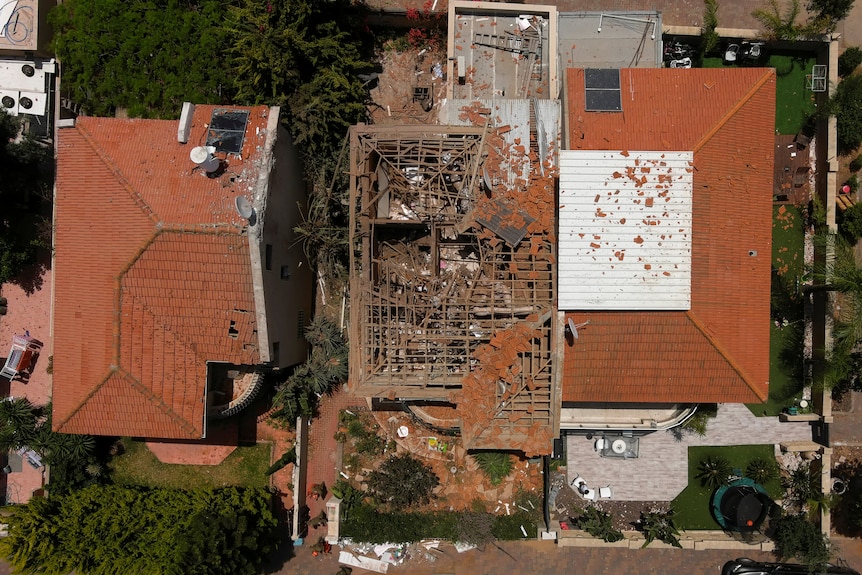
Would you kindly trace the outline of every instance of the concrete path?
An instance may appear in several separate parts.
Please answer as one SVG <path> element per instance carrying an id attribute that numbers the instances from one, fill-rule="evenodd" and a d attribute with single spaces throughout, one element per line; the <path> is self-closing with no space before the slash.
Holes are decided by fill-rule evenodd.
<path id="1" fill-rule="evenodd" d="M 811 425 L 806 422 L 780 422 L 777 417 L 755 417 L 743 404 L 724 404 L 719 407 L 717 417 L 709 421 L 706 437 L 686 434 L 680 442 L 669 432 L 657 432 L 640 438 L 639 458 L 635 459 L 621 459 L 601 457 L 594 450 L 595 438 L 589 441 L 583 436 L 568 436 L 567 441 L 567 465 L 569 483 L 577 475 L 582 476 L 591 487 L 612 486 L 614 499 L 636 501 L 670 501 L 686 487 L 688 480 L 688 446 L 722 446 L 756 444 L 772 444 L 791 441 L 811 441 Z"/>

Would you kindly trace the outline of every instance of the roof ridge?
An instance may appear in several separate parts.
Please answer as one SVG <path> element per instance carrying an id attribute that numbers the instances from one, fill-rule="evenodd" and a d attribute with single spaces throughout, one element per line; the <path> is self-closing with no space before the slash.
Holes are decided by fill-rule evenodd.
<path id="1" fill-rule="evenodd" d="M 770 68 L 766 68 L 764 73 L 759 79 L 739 101 L 733 106 L 728 111 L 697 143 L 692 149 L 692 152 L 696 154 L 732 117 L 753 97 L 768 80 L 774 77 L 774 70 Z"/>
<path id="2" fill-rule="evenodd" d="M 89 131 L 80 123 L 76 123 L 76 128 L 81 135 L 87 142 L 99 158 L 117 180 L 121 184 L 135 204 L 151 220 L 155 223 L 158 223 L 159 219 L 156 213 L 143 198 L 133 187 L 118 167 L 98 143 Z"/>
<path id="3" fill-rule="evenodd" d="M 99 390 L 120 370 L 115 366 L 109 369 L 109 373 L 96 385 L 89 392 L 79 403 L 79 404 L 70 411 L 69 415 L 56 424 L 57 431 L 61 431 L 63 426 L 69 422 L 89 401 L 95 394 Z"/>
<path id="4" fill-rule="evenodd" d="M 111 369 L 105 378 L 89 392 L 77 406 L 57 426 L 57 430 L 61 431 L 63 426 L 67 424 L 92 398 L 95 394 L 109 382 L 115 375 L 119 375 L 121 379 L 129 383 L 132 388 L 147 399 L 155 408 L 161 411 L 170 418 L 193 439 L 195 438 L 195 429 L 188 421 L 183 418 L 162 401 L 150 390 L 129 372 L 121 367 L 116 367 Z"/>
<path id="5" fill-rule="evenodd" d="M 704 336 L 707 340 L 726 361 L 731 368 L 737 373 L 749 389 L 751 389 L 757 398 L 764 402 L 768 399 L 768 394 L 764 395 L 758 387 L 752 382 L 750 378 L 725 347 L 709 333 L 706 327 L 695 314 L 692 310 L 686 310 L 685 315 L 692 323 Z"/>

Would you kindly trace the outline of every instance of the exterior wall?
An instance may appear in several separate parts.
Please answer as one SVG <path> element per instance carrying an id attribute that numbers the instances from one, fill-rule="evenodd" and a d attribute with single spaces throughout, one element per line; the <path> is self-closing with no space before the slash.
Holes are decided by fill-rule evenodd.
<path id="1" fill-rule="evenodd" d="M 296 235 L 292 229 L 301 221 L 301 210 L 305 211 L 307 199 L 299 156 L 287 131 L 279 125 L 277 108 L 270 115 L 270 137 L 276 137 L 268 183 L 268 195 L 264 209 L 258 212 L 262 221 L 256 224 L 259 241 L 258 250 L 265 308 L 265 329 L 259 320 L 259 329 L 265 330 L 265 337 L 261 338 L 261 358 L 275 367 L 283 368 L 303 362 L 307 355 L 307 344 L 302 332 L 301 321 L 307 324 L 313 316 L 312 301 L 312 270 L 300 244 L 296 244 Z M 290 277 L 282 279 L 283 266 Z M 267 349 L 263 349 L 264 341 Z"/>

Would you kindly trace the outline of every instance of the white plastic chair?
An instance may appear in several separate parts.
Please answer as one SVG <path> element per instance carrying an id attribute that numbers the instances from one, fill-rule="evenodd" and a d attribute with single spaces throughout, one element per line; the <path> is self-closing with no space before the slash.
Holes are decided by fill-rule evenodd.
<path id="1" fill-rule="evenodd" d="M 585 479 L 580 476 L 576 476 L 572 481 L 571 484 L 576 491 L 578 491 L 581 485 L 585 484 L 586 483 Z"/>
<path id="2" fill-rule="evenodd" d="M 612 490 L 610 486 L 605 486 L 607 487 L 603 487 L 599 488 L 599 498 L 604 499 L 608 499 L 612 498 Z"/>
<path id="3" fill-rule="evenodd" d="M 592 501 L 596 500 L 597 496 L 596 490 L 594 489 L 588 489 L 584 495 L 583 494 L 584 499 Z"/>
<path id="4" fill-rule="evenodd" d="M 605 448 L 606 444 L 606 440 L 603 438 L 598 438 L 595 443 L 595 447 L 594 447 L 596 452 L 600 452 Z"/>

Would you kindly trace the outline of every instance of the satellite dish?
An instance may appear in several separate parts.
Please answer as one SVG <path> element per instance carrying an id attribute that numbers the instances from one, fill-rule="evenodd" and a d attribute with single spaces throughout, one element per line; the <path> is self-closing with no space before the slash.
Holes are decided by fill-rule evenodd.
<path id="1" fill-rule="evenodd" d="M 235 203 L 236 209 L 240 216 L 247 220 L 249 220 L 253 217 L 254 213 L 254 208 L 250 202 L 243 196 L 236 196 Z"/>
<path id="2" fill-rule="evenodd" d="M 568 328 L 574 339 L 577 340 L 579 336 L 578 337 L 578 332 L 577 327 L 573 320 L 570 318 L 568 318 Z"/>

